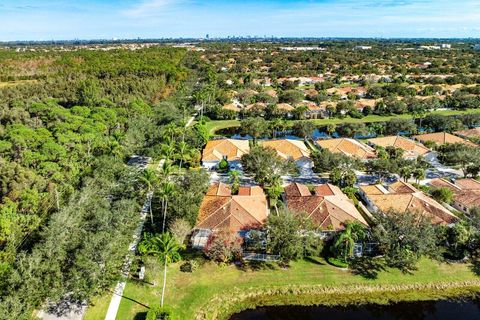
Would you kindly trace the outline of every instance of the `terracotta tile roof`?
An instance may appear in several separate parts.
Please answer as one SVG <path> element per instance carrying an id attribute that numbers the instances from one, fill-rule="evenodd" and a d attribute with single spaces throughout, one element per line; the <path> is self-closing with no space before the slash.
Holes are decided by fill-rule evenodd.
<path id="1" fill-rule="evenodd" d="M 217 183 L 210 186 L 206 194 L 206 195 L 211 196 L 230 196 L 231 194 L 231 187 L 221 182 L 219 183 Z"/>
<path id="2" fill-rule="evenodd" d="M 241 110 L 242 109 L 238 106 L 232 103 L 230 104 L 224 105 L 222 108 L 226 110 L 230 110 L 236 112 L 240 112 Z"/>
<path id="3" fill-rule="evenodd" d="M 358 99 L 360 100 L 356 100 L 355 104 L 357 108 L 362 108 L 368 106 L 372 108 L 372 110 L 375 106 L 377 101 L 374 99 Z"/>
<path id="4" fill-rule="evenodd" d="M 220 230 L 227 230 L 233 232 L 237 232 L 241 230 L 261 226 L 266 221 L 268 214 L 267 198 L 260 187 L 246 187 L 241 189 L 243 194 L 235 195 L 214 195 L 206 194 L 200 206 L 198 218 L 195 228 L 201 229 Z M 218 187 L 212 186 L 211 189 L 214 190 Z"/>
<path id="5" fill-rule="evenodd" d="M 404 150 L 404 158 L 410 158 L 415 157 L 422 156 L 430 152 L 429 149 L 412 140 L 399 136 L 387 136 L 378 138 L 368 139 L 369 142 L 375 145 L 380 146 L 384 148 L 391 146 Z"/>
<path id="6" fill-rule="evenodd" d="M 220 161 L 225 155 L 228 161 L 240 160 L 242 155 L 248 153 L 250 149 L 248 140 L 222 139 L 220 140 L 214 140 L 208 141 L 203 151 L 202 161 Z"/>
<path id="7" fill-rule="evenodd" d="M 293 183 L 284 188 L 284 190 L 286 197 L 293 197 L 306 196 L 310 196 L 311 194 L 307 186 L 299 183 Z"/>
<path id="8" fill-rule="evenodd" d="M 372 188 L 361 188 L 367 197 L 380 211 L 385 213 L 391 210 L 402 213 L 408 211 L 424 215 L 431 219 L 432 223 L 437 224 L 450 224 L 458 221 L 458 218 L 436 201 L 407 183 L 402 182 L 390 186 L 387 193 L 381 193 Z M 376 190 L 382 190 L 378 186 Z M 368 193 L 371 189 L 374 193 Z"/>
<path id="9" fill-rule="evenodd" d="M 380 195 L 388 193 L 388 189 L 387 191 L 382 185 L 376 184 L 378 185 L 361 185 L 360 188 L 366 195 Z"/>
<path id="10" fill-rule="evenodd" d="M 465 144 L 471 146 L 476 146 L 475 144 L 471 142 L 451 134 L 446 132 L 440 132 L 436 133 L 433 133 L 418 135 L 412 137 L 422 142 L 431 141 L 435 142 L 436 144 L 441 145 L 448 143 L 460 143 Z"/>
<path id="11" fill-rule="evenodd" d="M 295 108 L 289 104 L 285 103 L 280 103 L 276 105 L 279 110 L 287 111 L 291 111 L 295 110 Z"/>
<path id="12" fill-rule="evenodd" d="M 283 139 L 275 140 L 264 141 L 261 143 L 263 147 L 268 147 L 274 149 L 281 158 L 287 159 L 291 158 L 296 161 L 302 158 L 308 158 L 310 155 L 310 150 L 306 146 L 304 142 L 299 140 Z"/>
<path id="13" fill-rule="evenodd" d="M 474 137 L 480 137 L 480 128 L 472 128 L 474 129 L 463 130 L 454 132 L 456 135 L 469 138 Z"/>
<path id="14" fill-rule="evenodd" d="M 455 185 L 459 186 L 462 190 L 480 190 L 480 182 L 474 179 L 459 179 L 455 181 Z"/>
<path id="15" fill-rule="evenodd" d="M 352 157 L 356 157 L 360 159 L 370 159 L 376 157 L 375 150 L 371 147 L 357 141 L 357 140 L 346 138 L 340 138 L 336 139 L 325 139 L 317 140 L 316 142 L 320 147 L 328 150 L 334 153 L 341 153 Z"/>
<path id="16" fill-rule="evenodd" d="M 313 221 L 313 223 L 323 230 L 340 230 L 344 229 L 345 225 L 348 221 L 357 221 L 365 225 L 369 225 L 357 209 L 352 201 L 335 186 L 329 184 L 325 185 L 320 185 L 315 187 L 316 192 L 315 195 L 311 195 L 306 186 L 297 183 L 290 185 L 285 188 L 286 192 L 287 206 L 292 212 L 300 215 L 304 215 Z M 304 190 L 304 192 L 299 192 L 299 190 Z"/>
<path id="17" fill-rule="evenodd" d="M 239 188 L 238 195 L 241 196 L 265 196 L 265 194 L 262 188 L 258 186 L 253 186 L 245 187 L 247 186 L 242 186 L 240 187 Z"/>
<path id="18" fill-rule="evenodd" d="M 431 186 L 439 188 L 444 187 L 450 189 L 454 194 L 454 201 L 459 204 L 463 207 L 470 209 L 474 207 L 480 207 L 480 182 L 476 180 L 472 179 L 460 179 L 455 181 L 455 183 L 450 182 L 444 179 L 434 179 L 429 182 Z"/>
<path id="19" fill-rule="evenodd" d="M 414 193 L 420 191 L 414 187 L 410 184 L 402 181 L 398 181 L 394 183 L 389 185 L 388 188 L 389 191 L 392 192 L 399 194 L 405 194 L 405 193 L 409 194 Z"/>
<path id="20" fill-rule="evenodd" d="M 315 195 L 320 196 L 329 196 L 338 195 L 342 196 L 344 195 L 342 191 L 337 186 L 330 184 L 323 184 L 315 187 Z"/>

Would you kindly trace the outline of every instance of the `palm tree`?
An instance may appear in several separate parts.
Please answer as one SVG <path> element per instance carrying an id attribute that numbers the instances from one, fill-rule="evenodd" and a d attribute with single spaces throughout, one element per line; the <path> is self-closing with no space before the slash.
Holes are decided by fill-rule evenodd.
<path id="1" fill-rule="evenodd" d="M 240 172 L 237 170 L 232 170 L 228 172 L 229 177 L 229 181 L 232 185 L 232 193 L 234 194 L 238 191 L 240 184 Z"/>
<path id="2" fill-rule="evenodd" d="M 410 167 L 406 166 L 405 167 L 401 167 L 399 170 L 399 175 L 403 178 L 405 182 L 408 182 L 409 179 L 412 175 L 412 169 Z"/>
<path id="3" fill-rule="evenodd" d="M 181 247 L 177 242 L 174 236 L 169 233 L 163 233 L 159 236 L 156 236 L 149 239 L 149 244 L 145 246 L 139 246 L 139 250 L 143 254 L 151 254 L 157 256 L 164 265 L 164 274 L 162 291 L 161 300 L 161 308 L 164 304 L 164 298 L 165 294 L 167 273 L 167 267 L 169 263 L 173 263 L 179 261 L 181 258 L 179 251 L 180 251 Z"/>
<path id="4" fill-rule="evenodd" d="M 182 141 L 178 144 L 177 151 L 178 151 L 176 155 L 177 157 L 180 161 L 179 166 L 179 170 L 181 171 L 183 163 L 187 161 L 191 157 L 192 153 L 191 149 L 190 149 L 188 144 Z"/>
<path id="5" fill-rule="evenodd" d="M 160 169 L 160 176 L 162 179 L 163 180 L 169 180 L 169 178 L 172 172 L 172 167 L 169 161 L 167 160 L 166 159 Z"/>
<path id="6" fill-rule="evenodd" d="M 334 248 L 340 252 L 341 252 L 343 256 L 344 262 L 346 262 L 348 257 L 353 255 L 354 246 L 356 241 L 365 236 L 365 230 L 364 226 L 357 222 L 347 222 L 346 226 L 344 231 L 340 233 L 334 244 Z"/>
<path id="7" fill-rule="evenodd" d="M 168 203 L 168 199 L 173 195 L 174 191 L 174 185 L 170 181 L 166 181 L 162 183 L 160 192 L 161 194 L 162 203 L 163 211 L 163 217 L 162 232 L 166 231 L 165 230 L 166 219 Z"/>
<path id="8" fill-rule="evenodd" d="M 175 151 L 175 144 L 173 140 L 168 140 L 167 142 L 161 145 L 161 153 L 167 160 L 171 160 L 172 157 Z"/>
<path id="9" fill-rule="evenodd" d="M 161 135 L 164 140 L 174 140 L 174 137 L 178 130 L 176 125 L 173 122 L 168 124 L 163 127 Z"/>
<path id="10" fill-rule="evenodd" d="M 425 179 L 426 176 L 425 171 L 425 170 L 421 168 L 418 168 L 413 171 L 413 176 L 415 179 L 417 184 L 420 182 L 418 181 Z"/>
<path id="11" fill-rule="evenodd" d="M 332 123 L 333 124 L 328 124 L 326 128 L 327 133 L 329 136 L 333 136 L 332 135 L 336 130 L 336 125 Z"/>
<path id="12" fill-rule="evenodd" d="M 142 174 L 140 178 L 140 180 L 147 188 L 148 195 L 147 198 L 149 202 L 149 208 L 151 221 L 152 227 L 153 225 L 152 201 L 153 196 L 152 194 L 153 190 L 158 182 L 158 178 L 154 170 L 150 169 L 145 169 Z"/>

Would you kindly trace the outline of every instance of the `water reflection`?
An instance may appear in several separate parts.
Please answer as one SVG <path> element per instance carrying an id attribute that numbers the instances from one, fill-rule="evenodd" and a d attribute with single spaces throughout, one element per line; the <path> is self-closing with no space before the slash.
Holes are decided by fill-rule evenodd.
<path id="1" fill-rule="evenodd" d="M 439 301 L 437 302 L 416 302 L 400 303 L 386 306 L 378 305 L 374 305 L 342 307 L 309 307 L 293 306 L 271 307 L 264 307 L 253 310 L 244 311 L 231 317 L 230 320 L 316 320 L 322 319 L 349 320 L 449 320 L 454 319 L 469 320 L 480 319 L 480 301 Z"/>

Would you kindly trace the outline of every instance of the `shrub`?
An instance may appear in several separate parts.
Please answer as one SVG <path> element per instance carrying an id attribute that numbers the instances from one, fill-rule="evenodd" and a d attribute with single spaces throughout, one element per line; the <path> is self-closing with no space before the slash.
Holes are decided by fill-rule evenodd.
<path id="1" fill-rule="evenodd" d="M 227 160 L 223 159 L 219 162 L 218 167 L 221 170 L 225 170 L 227 169 L 229 165 Z"/>
<path id="2" fill-rule="evenodd" d="M 436 188 L 432 189 L 431 193 L 433 198 L 438 201 L 443 202 L 450 204 L 452 203 L 454 195 L 453 194 L 452 190 L 448 189 L 450 188 L 443 187 L 439 187 L 441 188 Z"/>
<path id="3" fill-rule="evenodd" d="M 217 262 L 224 263 L 232 261 L 239 259 L 242 250 L 241 247 L 241 239 L 236 235 L 232 233 L 224 232 L 217 233 L 212 233 L 204 249 L 206 256 L 210 259 Z"/>
<path id="4" fill-rule="evenodd" d="M 198 269 L 199 265 L 199 263 L 195 260 L 187 260 L 189 261 L 185 261 L 180 267 L 180 271 L 183 272 L 190 273 Z"/>
<path id="5" fill-rule="evenodd" d="M 167 307 L 165 307 L 153 306 L 148 312 L 146 318 L 146 320 L 174 320 L 172 311 Z"/>

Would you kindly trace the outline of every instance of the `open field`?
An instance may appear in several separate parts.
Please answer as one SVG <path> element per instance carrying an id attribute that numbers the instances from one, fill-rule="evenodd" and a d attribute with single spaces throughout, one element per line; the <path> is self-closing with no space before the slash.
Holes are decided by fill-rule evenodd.
<path id="1" fill-rule="evenodd" d="M 212 310 L 212 302 L 234 293 L 244 294 L 255 291 L 264 293 L 282 289 L 289 294 L 280 296 L 271 295 L 266 298 L 261 296 L 256 300 L 251 297 L 246 301 L 233 306 L 230 298 L 229 312 L 260 304 L 304 304 L 326 303 L 316 296 L 309 297 L 300 291 L 294 294 L 295 290 L 313 286 L 337 290 L 362 286 L 397 288 L 404 286 L 437 286 L 443 283 L 453 282 L 476 281 L 480 280 L 466 264 L 447 264 L 424 259 L 420 261 L 417 271 L 411 274 L 405 274 L 397 270 L 382 271 L 374 281 L 331 266 L 322 259 L 307 261 L 300 261 L 292 263 L 290 268 L 282 269 L 274 265 L 266 265 L 256 270 L 240 268 L 232 265 L 221 266 L 208 262 L 192 273 L 183 273 L 179 271 L 179 264 L 172 265 L 169 270 L 166 298 L 166 304 L 172 307 L 178 319 L 195 319 L 200 311 Z M 156 260 L 148 259 L 146 270 L 146 278 L 144 283 L 132 280 L 127 284 L 117 319 L 143 319 L 150 305 L 159 304 L 162 281 L 162 268 Z M 447 293 L 456 294 L 452 291 L 438 292 L 418 289 L 410 290 L 403 295 L 399 294 L 365 293 L 361 294 L 362 301 L 359 300 L 359 296 L 349 296 L 344 293 L 342 303 L 371 301 L 383 303 L 398 300 L 425 300 L 445 297 Z M 101 319 L 106 312 L 110 298 L 109 294 L 87 310 L 86 320 Z M 205 319 L 214 319 L 212 312 L 206 312 Z"/>
<path id="2" fill-rule="evenodd" d="M 414 117 L 409 114 L 401 114 L 403 115 L 382 116 L 376 115 L 372 115 L 366 116 L 360 119 L 347 117 L 342 119 L 338 118 L 317 119 L 311 120 L 304 120 L 306 121 L 310 121 L 319 126 L 331 124 L 354 123 L 359 123 L 380 122 L 389 121 L 392 119 L 411 119 Z M 240 126 L 240 120 L 219 120 L 215 121 L 213 120 L 206 123 L 206 126 L 209 132 L 213 135 L 220 130 L 228 128 L 236 127 Z M 444 115 L 445 116 L 461 115 L 469 113 L 480 113 L 480 109 L 474 109 L 472 110 L 461 111 L 459 110 L 443 110 L 433 111 L 428 114 Z M 294 123 L 295 120 L 290 120 L 289 123 Z"/>

